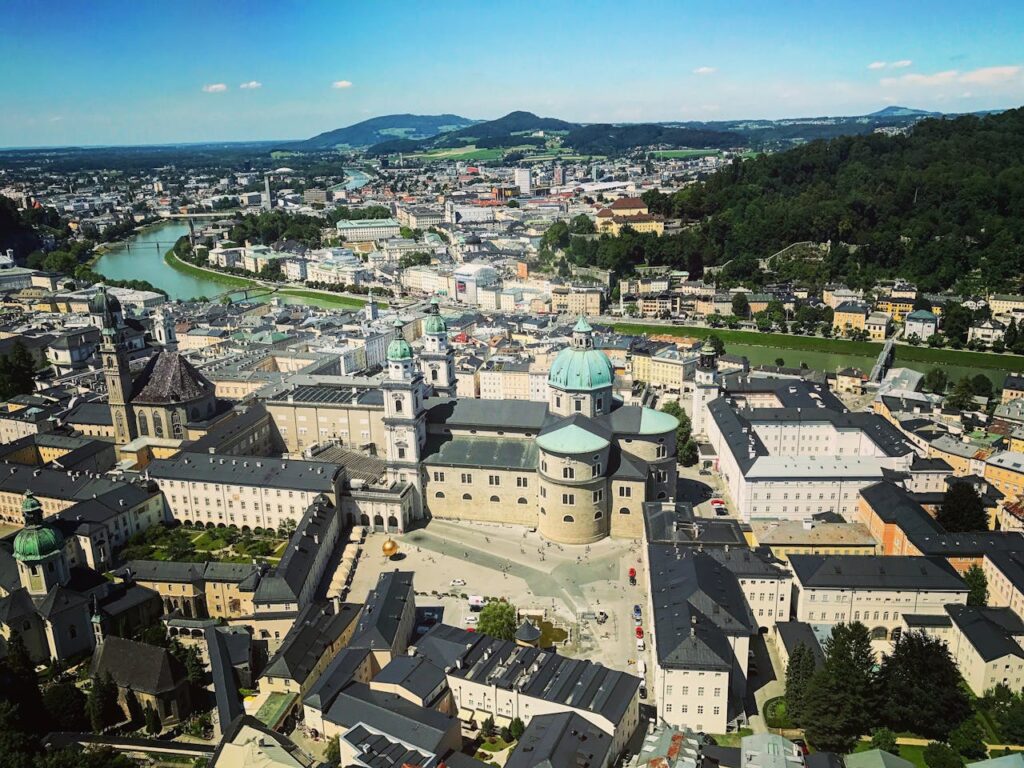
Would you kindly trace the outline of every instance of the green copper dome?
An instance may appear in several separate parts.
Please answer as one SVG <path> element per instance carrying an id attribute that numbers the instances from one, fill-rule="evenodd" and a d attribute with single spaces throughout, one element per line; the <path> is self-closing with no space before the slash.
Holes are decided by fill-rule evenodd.
<path id="1" fill-rule="evenodd" d="M 54 553 L 63 550 L 64 540 L 60 532 L 54 528 L 43 523 L 41 505 L 30 491 L 26 491 L 22 505 L 22 510 L 25 520 L 25 527 L 16 536 L 14 542 L 14 556 L 18 561 L 27 562 L 35 562 L 46 558 Z"/>
<path id="2" fill-rule="evenodd" d="M 446 324 L 443 318 L 438 314 L 432 314 L 427 316 L 424 321 L 423 330 L 425 334 L 438 335 L 447 334 L 447 329 Z"/>
<path id="3" fill-rule="evenodd" d="M 567 347 L 558 354 L 551 367 L 549 374 L 549 385 L 564 391 L 587 391 L 610 387 L 613 382 L 613 368 L 610 360 L 604 352 L 593 348 L 585 349 Z"/>
<path id="4" fill-rule="evenodd" d="M 387 350 L 387 359 L 391 361 L 399 361 L 409 359 L 413 356 L 411 347 L 402 335 L 401 331 L 403 327 L 401 320 L 396 318 L 394 325 L 397 334 L 396 338 L 389 343 Z"/>

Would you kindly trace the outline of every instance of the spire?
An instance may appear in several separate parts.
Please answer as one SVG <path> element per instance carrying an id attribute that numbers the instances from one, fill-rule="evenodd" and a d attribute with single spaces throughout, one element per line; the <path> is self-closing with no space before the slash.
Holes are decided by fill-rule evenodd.
<path id="1" fill-rule="evenodd" d="M 33 526 L 38 526 L 42 524 L 42 508 L 40 503 L 36 498 L 31 490 L 27 489 L 24 494 L 22 504 L 22 511 L 24 519 L 24 524 L 26 527 Z"/>

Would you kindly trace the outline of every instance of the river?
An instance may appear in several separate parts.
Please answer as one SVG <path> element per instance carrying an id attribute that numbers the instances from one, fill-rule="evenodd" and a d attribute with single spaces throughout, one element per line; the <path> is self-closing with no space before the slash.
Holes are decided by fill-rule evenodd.
<path id="1" fill-rule="evenodd" d="M 155 226 L 131 238 L 130 243 L 116 245 L 97 259 L 93 269 L 108 278 L 122 280 L 140 279 L 166 291 L 170 299 L 187 300 L 201 296 L 212 297 L 222 293 L 231 287 L 218 282 L 182 273 L 174 269 L 164 261 L 164 255 L 179 238 L 190 233 L 187 220 L 171 220 Z M 345 189 L 358 189 L 369 182 L 369 175 L 356 168 L 346 168 Z M 293 297 L 279 296 L 286 303 L 303 303 L 316 304 L 316 301 Z"/>

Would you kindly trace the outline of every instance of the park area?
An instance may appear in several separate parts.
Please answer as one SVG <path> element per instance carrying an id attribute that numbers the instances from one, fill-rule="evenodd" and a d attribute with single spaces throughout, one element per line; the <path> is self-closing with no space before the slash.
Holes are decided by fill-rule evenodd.
<path id="1" fill-rule="evenodd" d="M 178 562 L 206 562 L 249 563 L 255 560 L 278 562 L 287 545 L 287 531 L 245 533 L 230 529 L 192 529 L 181 526 L 157 525 L 137 534 L 128 541 L 121 553 L 122 560 L 158 560 Z"/>

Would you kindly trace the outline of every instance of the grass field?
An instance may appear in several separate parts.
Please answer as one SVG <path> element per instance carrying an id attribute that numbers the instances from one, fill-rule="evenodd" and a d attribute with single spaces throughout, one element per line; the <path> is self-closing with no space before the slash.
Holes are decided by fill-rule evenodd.
<path id="1" fill-rule="evenodd" d="M 256 283 L 248 279 L 220 273 L 210 270 L 205 270 L 183 261 L 176 256 L 172 251 L 168 251 L 165 255 L 164 259 L 167 264 L 177 271 L 202 279 L 220 283 L 226 286 L 233 286 L 242 288 L 257 287 Z"/>
<path id="2" fill-rule="evenodd" d="M 501 159 L 507 152 L 516 148 L 478 148 L 474 145 L 469 145 L 465 147 L 432 150 L 427 152 L 411 154 L 407 157 L 414 159 L 422 159 L 427 161 L 438 160 L 492 161 Z"/>
<path id="3" fill-rule="evenodd" d="M 331 305 L 351 307 L 360 307 L 366 304 L 366 301 L 352 297 L 299 289 L 293 289 L 287 288 L 278 290 L 278 294 L 308 299 L 324 305 Z M 387 307 L 386 303 L 378 301 L 378 306 Z"/>
<path id="4" fill-rule="evenodd" d="M 699 149 L 679 149 L 677 150 L 659 150 L 651 153 L 656 157 L 666 159 L 687 159 L 699 157 L 712 156 L 720 154 L 719 150 Z"/>
<path id="5" fill-rule="evenodd" d="M 661 334 L 684 337 L 705 338 L 713 334 L 719 337 L 725 343 L 727 352 L 730 343 L 787 350 L 830 353 L 840 355 L 877 356 L 883 345 L 878 342 L 863 342 L 807 336 L 682 326 L 667 326 L 630 323 L 615 323 L 615 331 L 628 334 Z M 947 365 L 976 369 L 981 368 L 1003 371 L 1024 371 L 1024 356 L 901 345 L 896 345 L 896 365 L 913 362 L 938 366 Z"/>

